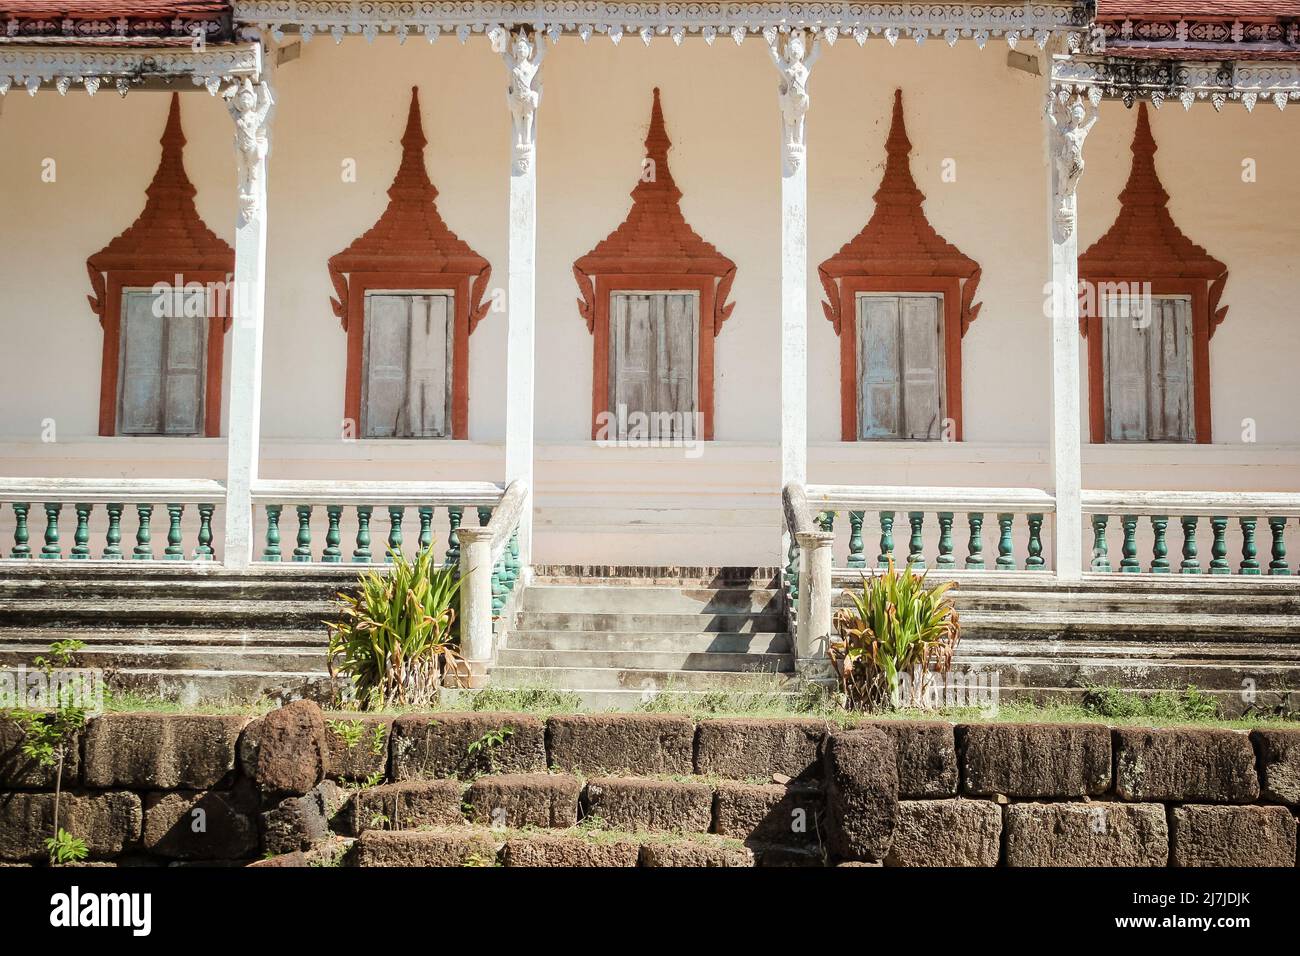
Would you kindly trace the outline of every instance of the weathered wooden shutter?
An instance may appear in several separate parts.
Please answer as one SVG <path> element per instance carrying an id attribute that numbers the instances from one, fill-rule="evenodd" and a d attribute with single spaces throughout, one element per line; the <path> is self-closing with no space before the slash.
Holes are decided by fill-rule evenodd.
<path id="1" fill-rule="evenodd" d="M 1189 300 L 1167 298 L 1155 300 L 1155 319 L 1151 328 L 1151 384 L 1150 419 L 1152 440 L 1178 442 L 1194 440 L 1191 309 Z"/>
<path id="2" fill-rule="evenodd" d="M 858 296 L 858 385 L 859 437 L 863 439 L 936 439 L 941 436 L 943 400 L 942 298 L 937 296 L 886 296 L 869 294 Z"/>
<path id="3" fill-rule="evenodd" d="M 366 295 L 366 355 L 362 410 L 364 437 L 445 437 L 449 434 L 452 298 L 445 294 L 377 293 Z"/>
<path id="4" fill-rule="evenodd" d="M 121 307 L 118 433 L 126 435 L 193 435 L 202 431 L 205 376 L 206 318 L 202 316 L 161 315 L 154 309 L 159 297 L 151 290 L 129 290 L 124 293 Z"/>
<path id="5" fill-rule="evenodd" d="M 695 438 L 695 418 L 697 385 L 698 297 L 692 293 L 616 293 L 611 296 L 611 356 L 610 409 L 618 423 L 620 440 L 627 438 L 628 416 L 638 412 L 649 416 L 653 437 Z"/>
<path id="6" fill-rule="evenodd" d="M 1149 433 L 1149 392 L 1148 343 L 1142 326 L 1147 322 L 1141 299 L 1107 297 L 1103 302 L 1105 373 L 1107 408 L 1107 437 L 1109 441 L 1146 441 Z"/>
<path id="7" fill-rule="evenodd" d="M 1112 441 L 1189 441 L 1194 439 L 1191 357 L 1192 350 L 1190 304 L 1186 299 L 1138 298 L 1109 298 L 1103 301 L 1107 440 Z"/>

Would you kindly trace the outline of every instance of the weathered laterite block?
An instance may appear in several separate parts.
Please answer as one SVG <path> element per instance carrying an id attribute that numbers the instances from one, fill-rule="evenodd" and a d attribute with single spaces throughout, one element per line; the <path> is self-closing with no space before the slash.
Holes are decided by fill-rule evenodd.
<path id="1" fill-rule="evenodd" d="M 718 784 L 715 796 L 715 832 L 721 836 L 742 840 L 750 844 L 777 844 L 813 852 L 820 852 L 825 839 L 824 796 L 820 789 L 797 785 L 788 787 L 780 784 L 762 785 L 725 781 Z"/>
<path id="2" fill-rule="evenodd" d="M 714 792 L 710 785 L 697 782 L 679 782 L 632 778 L 597 778 L 589 781 L 586 789 L 585 815 L 602 818 L 607 828 L 623 831 L 670 831 L 705 833 L 711 830 Z"/>
<path id="3" fill-rule="evenodd" d="M 1172 810 L 1172 864 L 1181 867 L 1292 867 L 1296 866 L 1297 824 L 1290 811 L 1283 806 L 1220 806 L 1186 805 Z"/>
<path id="4" fill-rule="evenodd" d="M 874 727 L 833 734 L 827 738 L 825 752 L 825 774 L 827 787 L 828 844 L 832 855 L 839 858 L 875 861 L 883 859 L 895 824 L 899 790 L 896 757 L 892 740 L 881 730 Z"/>
<path id="5" fill-rule="evenodd" d="M 1169 843 L 1165 807 L 1155 803 L 1131 804 L 1093 802 L 1089 803 L 1015 804 L 1005 807 L 1004 821 L 1007 865 L 1014 867 L 1165 867 L 1168 859 Z"/>
<path id="6" fill-rule="evenodd" d="M 640 865 L 646 867 L 753 867 L 755 863 L 753 852 L 748 848 L 731 846 L 720 843 L 688 839 L 649 841 L 641 846 Z"/>
<path id="7" fill-rule="evenodd" d="M 504 864 L 509 867 L 636 867 L 640 854 L 640 846 L 636 842 L 621 840 L 603 842 L 576 836 L 541 834 L 531 834 L 526 837 L 514 837 L 507 841 L 504 852 Z"/>
<path id="8" fill-rule="evenodd" d="M 354 848 L 353 865 L 368 867 L 449 867 L 495 865 L 497 846 L 491 835 L 480 831 L 391 831 L 368 830 L 360 836 Z"/>
<path id="9" fill-rule="evenodd" d="M 542 720 L 532 715 L 515 713 L 471 712 L 403 716 L 394 720 L 390 747 L 392 779 L 396 782 L 410 779 L 456 777 L 467 779 L 486 773 L 540 773 L 546 770 L 545 732 Z M 495 746 L 489 742 L 489 735 L 505 732 L 505 739 Z"/>
<path id="10" fill-rule="evenodd" d="M 362 716 L 354 714 L 325 714 L 328 750 L 327 775 L 330 779 L 346 781 L 366 781 L 376 774 L 386 776 L 388 771 L 389 740 L 393 718 Z"/>
<path id="11" fill-rule="evenodd" d="M 213 791 L 176 791 L 146 795 L 144 805 L 143 847 L 150 854 L 176 859 L 201 860 L 235 860 L 256 857 L 259 848 L 258 830 L 250 811 L 253 807 L 229 792 Z"/>
<path id="12" fill-rule="evenodd" d="M 141 801 L 136 794 L 125 791 L 106 792 L 66 792 L 61 795 L 59 823 L 60 827 L 85 841 L 92 859 L 114 858 L 140 839 L 142 824 Z M 31 861 L 48 859 L 45 838 L 53 835 L 54 793 L 8 792 L 0 794 L 0 860 Z"/>
<path id="13" fill-rule="evenodd" d="M 1287 804 L 1293 806 L 1300 805 L 1300 730 L 1280 729 L 1261 729 L 1252 731 L 1251 738 L 1257 758 L 1261 785 L 1261 799 L 1268 802 Z"/>
<path id="14" fill-rule="evenodd" d="M 241 737 L 239 747 L 240 761 L 246 775 L 250 777 L 267 798 L 306 794 L 324 779 L 329 750 L 324 719 L 319 707 L 314 702 L 296 701 L 269 713 L 250 724 Z"/>
<path id="15" fill-rule="evenodd" d="M 1114 731 L 1116 747 L 1116 791 L 1122 799 L 1136 801 L 1188 801 L 1214 803 L 1249 803 L 1259 799 L 1260 789 L 1250 737 L 1245 733 L 1216 729 L 1173 729 L 1119 728 Z"/>
<path id="16" fill-rule="evenodd" d="M 547 723 L 546 740 L 550 766 L 558 770 L 583 773 L 688 774 L 693 773 L 695 724 L 689 717 L 654 714 L 576 714 L 553 716 Z"/>
<path id="17" fill-rule="evenodd" d="M 823 739 L 830 728 L 826 721 L 811 719 L 780 719 L 720 718 L 701 721 L 696 732 L 695 755 L 695 772 L 702 775 L 740 780 L 770 780 L 775 773 L 798 781 L 817 779 L 821 774 L 820 754 Z"/>
<path id="18" fill-rule="evenodd" d="M 17 722 L 0 716 L 0 790 L 19 789 L 54 789 L 56 781 L 57 767 L 43 767 L 22 753 L 22 747 L 26 737 L 25 731 Z M 66 752 L 62 780 L 63 787 L 75 787 L 81 782 L 80 769 L 80 755 L 82 734 L 78 734 L 71 739 Z"/>
<path id="19" fill-rule="evenodd" d="M 563 774 L 507 774 L 482 777 L 471 783 L 464 800 L 471 807 L 471 823 L 496 828 L 514 828 L 535 827 L 564 829 L 575 826 L 578 818 L 579 801 L 582 785 L 577 777 Z"/>
<path id="20" fill-rule="evenodd" d="M 899 798 L 915 800 L 938 797 L 954 796 L 958 793 L 959 773 L 954 727 L 949 723 L 937 721 L 900 721 L 884 720 L 859 727 L 871 726 L 882 730 L 894 743 L 899 781 Z"/>
<path id="21" fill-rule="evenodd" d="M 335 781 L 325 780 L 306 795 L 287 797 L 259 816 L 263 853 L 281 854 L 299 850 L 307 850 L 332 837 L 331 823 L 343 806 L 346 799 Z"/>
<path id="22" fill-rule="evenodd" d="M 958 726 L 956 732 L 961 768 L 963 794 L 980 796 L 1000 794 L 1016 798 L 1069 798 L 1104 794 L 1111 786 L 1111 733 L 1106 726 L 1085 724 L 986 724 Z"/>
<path id="23" fill-rule="evenodd" d="M 235 715 L 115 714 L 100 715 L 89 723 L 85 736 L 84 777 L 86 786 L 93 788 L 128 788 L 144 790 L 188 789 L 201 790 L 232 785 L 235 774 L 237 745 L 248 718 Z"/>
<path id="24" fill-rule="evenodd" d="M 958 799 L 903 801 L 899 803 L 897 820 L 885 865 L 901 867 L 993 867 L 999 863 L 1002 822 L 1001 807 L 991 801 Z"/>
<path id="25" fill-rule="evenodd" d="M 351 817 L 351 830 L 356 835 L 367 829 L 413 829 L 421 827 L 442 827 L 464 823 L 462 804 L 465 785 L 457 779 L 435 780 L 412 780 L 369 788 L 356 792 L 352 798 Z"/>

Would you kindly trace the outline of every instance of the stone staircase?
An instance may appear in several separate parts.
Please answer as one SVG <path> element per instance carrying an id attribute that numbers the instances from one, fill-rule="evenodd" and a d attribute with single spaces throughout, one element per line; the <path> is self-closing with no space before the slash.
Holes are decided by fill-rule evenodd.
<path id="1" fill-rule="evenodd" d="M 661 694 L 698 695 L 721 690 L 779 696 L 793 693 L 794 659 L 775 568 L 652 568 L 539 566 L 505 629 L 491 681 L 497 686 L 563 689 L 577 693 L 590 709 L 631 709 Z"/>

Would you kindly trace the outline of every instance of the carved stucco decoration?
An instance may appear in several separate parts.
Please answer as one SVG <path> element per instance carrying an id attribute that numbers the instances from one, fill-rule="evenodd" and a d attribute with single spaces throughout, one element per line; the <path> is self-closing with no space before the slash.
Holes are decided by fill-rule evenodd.
<path id="1" fill-rule="evenodd" d="M 263 61 L 260 43 L 223 46 L 207 46 L 197 52 L 188 46 L 153 49 L 92 48 L 88 46 L 40 48 L 0 46 L 0 96 L 16 86 L 33 95 L 47 83 L 64 96 L 76 85 L 92 96 L 106 83 L 122 95 L 149 79 L 172 80 L 189 75 L 194 85 L 204 87 L 214 95 L 221 87 L 261 74 Z"/>
<path id="2" fill-rule="evenodd" d="M 507 91 L 507 102 L 512 124 L 512 166 L 517 175 L 526 172 L 532 167 L 535 148 L 536 115 L 543 90 L 543 84 L 540 72 L 546 51 L 546 42 L 540 34 L 530 37 L 527 31 L 522 29 L 515 35 L 503 30 L 494 31 L 492 38 L 493 45 L 503 58 L 510 79 Z"/>
<path id="3" fill-rule="evenodd" d="M 1059 94 L 1086 93 L 1095 104 L 1104 97 L 1119 100 L 1131 107 L 1144 97 L 1158 110 L 1167 100 L 1176 100 L 1188 111 L 1195 102 L 1208 102 L 1219 112 L 1230 102 L 1239 102 L 1251 113 L 1257 104 L 1272 103 L 1280 110 L 1300 99 L 1300 65 L 1284 62 L 1178 61 L 1154 57 L 1074 57 L 1053 62 L 1053 90 Z"/>
<path id="4" fill-rule="evenodd" d="M 1099 110 L 1097 104 L 1092 104 L 1092 114 L 1089 118 L 1087 101 L 1081 96 L 1075 96 L 1071 102 L 1067 95 L 1048 95 L 1045 113 L 1051 135 L 1051 160 L 1054 166 L 1054 203 L 1053 218 L 1056 241 L 1061 242 L 1073 236 L 1077 221 L 1077 188 L 1085 170 L 1084 148 L 1087 137 L 1099 118 Z"/>
<path id="5" fill-rule="evenodd" d="M 222 94 L 235 125 L 235 146 L 237 161 L 239 208 L 242 223 L 250 222 L 262 212 L 260 207 L 265 193 L 265 183 L 261 182 L 265 174 L 265 160 L 269 152 L 269 120 L 274 101 L 269 84 L 264 80 L 255 84 L 248 78 L 226 89 Z"/>
<path id="6" fill-rule="evenodd" d="M 767 37 L 770 56 L 781 77 L 778 90 L 782 122 L 783 165 L 787 175 L 799 169 L 803 164 L 806 151 L 806 117 L 810 104 L 808 86 L 811 70 L 821 54 L 820 39 L 814 36 L 809 50 L 807 30 L 793 29 L 786 36 L 783 52 L 779 46 L 779 34 L 772 29 Z"/>

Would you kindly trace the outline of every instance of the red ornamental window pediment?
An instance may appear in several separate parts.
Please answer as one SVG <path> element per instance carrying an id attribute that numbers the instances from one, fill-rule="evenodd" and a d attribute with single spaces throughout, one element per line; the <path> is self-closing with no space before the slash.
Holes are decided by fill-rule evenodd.
<path id="1" fill-rule="evenodd" d="M 935 392 L 942 395 L 942 418 L 952 422 L 950 431 L 937 424 L 932 435 L 962 439 L 962 390 L 961 339 L 982 308 L 974 301 L 981 274 L 979 265 L 938 234 L 928 220 L 923 209 L 925 198 L 911 175 L 909 157 L 912 148 L 905 129 L 901 90 L 897 89 L 886 147 L 887 159 L 881 182 L 874 196 L 875 208 L 864 229 L 817 269 L 827 296 L 822 308 L 841 341 L 841 407 L 842 441 L 856 441 L 861 437 L 859 367 L 859 299 L 866 294 L 893 298 L 892 294 L 927 297 L 937 304 L 938 343 L 933 367 L 936 377 Z"/>
<path id="2" fill-rule="evenodd" d="M 413 87 L 399 168 L 388 191 L 389 204 L 375 225 L 327 263 L 336 295 L 330 302 L 348 337 L 344 416 L 354 429 L 361 429 L 363 374 L 367 361 L 367 295 L 398 292 L 402 294 L 436 292 L 440 308 L 447 308 L 447 363 L 438 372 L 449 381 L 450 438 L 468 438 L 469 337 L 490 308 L 490 300 L 484 298 L 491 275 L 491 265 L 448 227 L 437 210 L 437 192 L 425 168 L 424 149 L 427 144 L 420 116 L 417 87 Z"/>
<path id="3" fill-rule="evenodd" d="M 646 375 L 661 385 L 672 377 L 678 381 L 670 396 L 661 386 L 658 398 L 650 397 L 655 385 L 640 393 L 649 407 L 629 409 L 632 414 L 687 410 L 687 405 L 702 424 L 696 438 L 713 439 L 713 388 L 714 340 L 735 306 L 727 302 L 736 272 L 735 263 L 706 241 L 686 222 L 680 207 L 681 192 L 672 176 L 666 156 L 671 145 L 664 122 L 659 89 L 655 87 L 649 128 L 645 142 L 647 172 L 632 191 L 632 206 L 624 223 L 573 264 L 573 273 L 580 290 L 579 310 L 594 338 L 593 438 L 600 438 L 602 413 L 618 414 L 612 403 L 620 390 L 618 365 L 620 318 L 642 308 L 647 316 L 671 316 L 676 329 L 690 329 L 689 335 L 660 331 L 659 338 L 671 343 L 650 360 Z M 680 379 L 688 362 L 692 388 L 682 388 Z"/>

